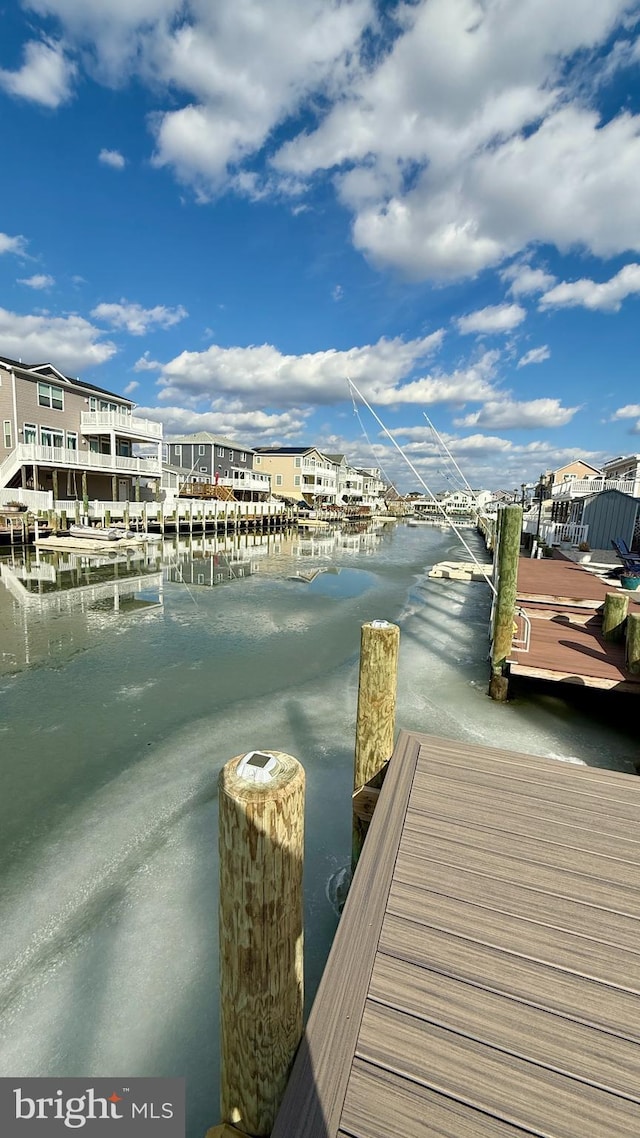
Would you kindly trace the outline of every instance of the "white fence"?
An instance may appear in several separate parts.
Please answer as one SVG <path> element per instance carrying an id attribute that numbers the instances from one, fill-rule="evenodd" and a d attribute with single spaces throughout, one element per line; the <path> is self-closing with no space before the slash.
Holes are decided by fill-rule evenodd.
<path id="1" fill-rule="evenodd" d="M 5 488 L 0 490 L 0 505 L 5 505 L 9 502 L 17 502 L 28 507 L 31 512 L 47 511 L 53 508 L 53 492 L 37 491 L 19 488 Z"/>
<path id="2" fill-rule="evenodd" d="M 198 500 L 194 499 L 173 499 L 162 503 L 89 500 L 89 517 L 104 524 L 106 512 L 113 518 L 123 518 L 126 511 L 130 521 L 143 520 L 158 524 L 158 520 L 188 524 L 197 521 L 260 516 L 273 517 L 285 512 L 284 502 L 275 500 L 268 502 L 242 502 L 213 499 Z M 84 510 L 82 501 L 57 499 L 54 508 L 59 512 L 64 510 L 70 518 Z"/>

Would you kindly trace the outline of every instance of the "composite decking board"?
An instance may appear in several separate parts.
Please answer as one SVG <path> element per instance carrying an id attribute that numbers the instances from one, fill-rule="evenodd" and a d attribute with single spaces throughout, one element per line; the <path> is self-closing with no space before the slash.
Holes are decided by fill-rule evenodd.
<path id="1" fill-rule="evenodd" d="M 640 1044 L 640 995 L 526 957 L 504 953 L 501 948 L 491 947 L 387 913 L 383 927 L 379 949 L 381 953 L 411 962 L 418 966 L 521 1001 L 597 1028 Z"/>
<path id="2" fill-rule="evenodd" d="M 592 629 L 566 625 L 552 621 L 535 621 L 531 623 L 530 641 L 528 651 L 514 649 L 509 655 L 510 661 L 529 667 L 545 667 L 551 670 L 583 677 L 629 683 L 638 682 L 638 677 L 626 670 L 624 646 L 605 641 L 600 633 Z"/>
<path id="3" fill-rule="evenodd" d="M 423 801 L 434 816 L 458 816 L 463 822 L 469 816 L 484 820 L 496 819 L 497 828 L 502 828 L 506 825 L 519 825 L 519 819 L 530 820 L 533 825 L 539 824 L 540 813 L 526 796 L 501 790 L 499 802 L 496 802 L 495 789 L 486 789 L 475 786 L 472 800 L 465 782 L 445 779 L 435 774 L 428 775 L 420 772 L 416 774 L 415 788 L 421 797 L 412 796 L 411 812 L 423 808 Z M 570 829 L 577 828 L 583 831 L 586 827 L 596 843 L 603 842 L 612 844 L 612 848 L 626 848 L 627 844 L 640 845 L 640 824 L 621 835 L 619 820 L 603 812 L 576 810 L 574 806 L 546 800 L 544 804 L 544 822 L 549 825 L 554 824 Z"/>
<path id="4" fill-rule="evenodd" d="M 640 1107 L 634 1102 L 575 1080 L 418 1019 L 367 1000 L 358 1039 L 357 1056 L 361 1059 L 393 1071 L 398 1075 L 442 1093 L 524 1129 L 534 1129 L 553 1134 L 555 1138 L 600 1138 L 613 1132 L 617 1138 L 637 1138 L 640 1121 Z M 612 1126 L 612 1112 L 615 1108 L 615 1130 Z"/>
<path id="5" fill-rule="evenodd" d="M 640 944 L 633 936 L 640 914 L 636 841 L 631 838 L 616 853 L 615 824 L 625 837 L 640 820 L 640 782 L 632 777 L 454 741 L 401 733 L 282 1108 L 271 1138 L 467 1138 L 522 1138 L 594 1138 L 614 1133 L 621 1138 L 640 1133 L 637 1072 L 640 1068 Z M 481 799 L 488 817 L 468 817 L 476 799 Z M 455 826 L 456 801 L 462 803 L 467 799 Z M 539 816 L 541 824 L 529 828 L 527 818 Z M 517 818 L 510 828 L 509 803 Z M 453 997 L 463 987 L 469 998 Z"/>
<path id="6" fill-rule="evenodd" d="M 387 774 L 369 832 L 303 1039 L 298 1051 L 289 1083 L 270 1138 L 333 1138 L 338 1128 L 383 916 L 396 858 L 405 813 L 419 751 L 419 742 L 407 732 L 401 732 L 394 753 L 393 767 Z"/>
<path id="7" fill-rule="evenodd" d="M 631 781 L 626 795 L 622 784 L 606 784 L 601 793 L 597 793 L 597 784 L 577 783 L 573 789 L 567 786 L 566 782 L 541 779 L 538 783 L 530 777 L 518 777 L 508 766 L 498 774 L 493 770 L 483 769 L 468 765 L 465 780 L 471 797 L 476 786 L 486 791 L 492 791 L 497 797 L 502 787 L 509 793 L 518 795 L 537 804 L 541 811 L 547 801 L 568 807 L 573 810 L 583 812 L 590 822 L 590 813 L 598 815 L 603 814 L 637 825 L 640 821 L 640 811 L 638 800 L 639 781 L 636 789 L 635 779 L 626 773 L 623 777 Z M 447 764 L 435 763 L 431 760 L 430 765 L 435 773 L 442 773 Z M 557 764 L 562 768 L 581 769 L 569 764 Z"/>
<path id="8" fill-rule="evenodd" d="M 428 843 L 420 841 L 410 830 L 406 835 L 398 860 L 395 880 L 415 884 L 424 884 L 429 870 L 429 862 L 436 862 L 450 866 L 453 872 L 475 871 L 487 874 L 502 882 L 506 892 L 511 884 L 528 885 L 605 910 L 622 913 L 632 917 L 640 917 L 640 893 L 630 885 L 621 885 L 576 871 L 560 870 L 554 866 L 528 862 L 507 854 L 497 854 L 488 849 L 479 849 L 461 842 L 432 837 Z"/>
<path id="9" fill-rule="evenodd" d="M 627 773 L 573 764 L 566 764 L 554 758 L 476 744 L 466 740 L 443 739 L 423 734 L 416 734 L 421 748 L 420 761 L 417 774 L 424 772 L 432 763 L 453 777 L 464 779 L 465 773 L 475 769 L 501 773 L 508 777 L 510 767 L 514 778 L 518 771 L 524 780 L 552 781 L 559 786 L 567 786 L 566 765 L 576 767 L 570 777 L 572 788 L 584 782 L 597 784 L 603 796 L 607 795 L 616 782 L 627 785 L 640 801 L 640 783 L 634 792 Z"/>
<path id="10" fill-rule="evenodd" d="M 563 1017 L 560 1023 L 557 1014 L 530 1006 L 510 997 L 499 995 L 408 962 L 378 953 L 372 975 L 369 999 L 414 1016 L 550 1069 L 631 1099 L 640 1104 L 640 1086 L 638 1082 L 638 1044 Z"/>
<path id="11" fill-rule="evenodd" d="M 414 849 L 419 843 L 428 856 L 432 842 L 452 843 L 477 852 L 487 852 L 494 856 L 509 858 L 520 865 L 513 868 L 521 880 L 524 876 L 524 864 L 546 866 L 579 876 L 629 887 L 635 891 L 638 879 L 639 858 L 630 856 L 625 848 L 625 857 L 593 853 L 590 849 L 580 846 L 560 843 L 544 836 L 534 837 L 470 823 L 458 827 L 452 819 L 443 819 L 422 811 L 408 811 L 405 824 L 406 842 Z"/>
<path id="12" fill-rule="evenodd" d="M 610 984 L 615 984 L 640 994 L 640 954 L 608 943 L 517 917 L 503 911 L 483 908 L 481 904 L 473 904 L 420 888 L 420 879 L 416 874 L 411 876 L 398 867 L 402 876 L 395 879 L 389 896 L 388 913 L 412 920 L 422 919 L 425 924 L 454 936 L 466 936 L 471 941 L 500 948 L 504 951 L 571 971 Z"/>
<path id="13" fill-rule="evenodd" d="M 518 567 L 518 593 L 542 594 L 557 597 L 565 596 L 575 599 L 590 599 L 603 600 L 607 592 L 615 591 L 615 585 L 606 584 L 590 571 L 573 562 L 553 559 L 535 559 L 520 557 Z"/>
<path id="14" fill-rule="evenodd" d="M 510 883 L 507 891 L 503 883 L 487 874 L 470 870 L 466 865 L 463 873 L 453 872 L 450 865 L 431 861 L 429 865 L 428 880 L 422 882 L 432 895 L 443 894 L 452 898 L 563 930 L 596 939 L 602 943 L 625 948 L 640 953 L 640 919 L 612 909 L 600 907 L 523 884 Z M 430 898 L 426 897 L 419 900 L 427 906 Z"/>
<path id="15" fill-rule="evenodd" d="M 533 1131 L 524 1131 L 487 1114 L 473 1110 L 453 1099 L 356 1058 L 354 1062 L 344 1107 L 342 1126 L 336 1138 L 449 1138 L 531 1138 Z"/>

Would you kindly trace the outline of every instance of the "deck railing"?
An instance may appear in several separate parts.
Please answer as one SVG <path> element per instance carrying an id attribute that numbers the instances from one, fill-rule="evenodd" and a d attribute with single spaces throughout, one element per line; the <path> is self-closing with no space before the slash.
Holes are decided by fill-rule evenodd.
<path id="1" fill-rule="evenodd" d="M 598 493 L 607 490 L 614 490 L 634 496 L 640 496 L 640 480 L 629 479 L 625 480 L 598 477 L 590 479 L 571 478 L 553 485 L 551 490 L 552 498 L 570 499 Z"/>

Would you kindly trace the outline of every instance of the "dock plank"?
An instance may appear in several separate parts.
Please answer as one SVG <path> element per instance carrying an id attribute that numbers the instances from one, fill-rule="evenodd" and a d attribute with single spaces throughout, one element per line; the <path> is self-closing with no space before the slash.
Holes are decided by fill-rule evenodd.
<path id="1" fill-rule="evenodd" d="M 543 758 L 403 732 L 389 769 L 329 961 L 272 1138 L 433 1138 L 523 1138 L 597 1138 L 609 1133 L 625 1138 L 640 1133 L 640 826 L 640 780 L 632 776 L 556 762 Z"/>
<path id="2" fill-rule="evenodd" d="M 638 1050 L 636 1043 L 572 1020 L 566 1020 L 558 1027 L 557 1012 L 550 1012 L 434 972 L 426 968 L 417 970 L 412 963 L 378 953 L 372 975 L 369 999 L 411 1015 L 529 1061 L 608 1091 L 614 1091 L 640 1103 L 640 1084 L 630 1093 L 637 1080 Z"/>
<path id="3" fill-rule="evenodd" d="M 640 1114 L 636 1103 L 616 1095 L 615 1130 L 612 1126 L 612 1095 L 582 1081 L 576 1081 L 487 1045 L 368 1000 L 359 1033 L 357 1057 L 372 1064 L 388 1066 L 390 1053 L 395 1073 L 413 1082 L 430 1088 L 513 1125 L 538 1133 L 554 1134 L 554 1138 L 570 1138 L 578 1133 L 583 1138 L 600 1138 L 613 1132 L 617 1138 L 637 1138 Z"/>

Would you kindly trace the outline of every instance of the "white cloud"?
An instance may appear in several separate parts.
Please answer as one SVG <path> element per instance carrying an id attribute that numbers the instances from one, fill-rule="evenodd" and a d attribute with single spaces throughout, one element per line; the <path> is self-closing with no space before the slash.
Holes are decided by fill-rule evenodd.
<path id="1" fill-rule="evenodd" d="M 563 426 L 570 422 L 579 409 L 578 407 L 563 407 L 559 399 L 553 398 L 542 398 L 530 401 L 516 402 L 504 397 L 502 400 L 487 401 L 481 409 L 455 421 L 455 426 L 470 427 L 478 426 L 493 429 L 553 428 Z"/>
<path id="2" fill-rule="evenodd" d="M 102 331 L 78 315 L 55 317 L 40 315 L 22 315 L 0 308 L 0 342 L 6 355 L 11 358 L 27 360 L 31 362 L 51 362 L 60 369 L 76 374 L 102 363 L 111 358 L 117 351 L 115 344 L 101 339 Z"/>
<path id="3" fill-rule="evenodd" d="M 344 292 L 343 287 L 339 284 L 334 286 L 331 292 L 332 299 L 337 302 L 343 298 Z"/>
<path id="4" fill-rule="evenodd" d="M 550 351 L 547 345 L 543 345 L 539 347 L 531 349 L 527 352 L 518 360 L 517 367 L 519 369 L 529 365 L 541 363 L 550 358 Z"/>
<path id="5" fill-rule="evenodd" d="M 166 329 L 178 323 L 188 315 L 187 311 L 181 305 L 174 308 L 159 305 L 146 309 L 136 303 L 130 303 L 123 297 L 119 303 L 101 303 L 92 310 L 91 315 L 97 319 L 102 320 L 109 324 L 114 328 L 124 329 L 133 335 L 144 335 L 150 328 L 157 327 Z"/>
<path id="6" fill-rule="evenodd" d="M 186 402 L 193 406 L 203 399 L 214 399 L 224 395 L 238 397 L 246 406 L 328 404 L 349 400 L 347 377 L 351 378 L 367 398 L 380 404 L 445 401 L 488 397 L 492 390 L 489 380 L 495 361 L 494 354 L 488 354 L 479 364 L 452 377 L 436 375 L 404 383 L 441 345 L 444 333 L 441 329 L 425 337 L 409 341 L 382 338 L 375 344 L 338 351 L 334 349 L 297 356 L 283 354 L 273 345 L 224 348 L 214 344 L 201 352 L 184 352 L 164 366 L 160 381 L 162 402 Z"/>
<path id="7" fill-rule="evenodd" d="M 616 410 L 612 417 L 612 421 L 623 419 L 640 417 L 640 404 L 630 404 Z"/>
<path id="8" fill-rule="evenodd" d="M 138 359 L 134 365 L 133 370 L 137 372 L 144 371 L 162 371 L 163 365 L 161 362 L 151 359 L 149 351 L 147 351 Z"/>
<path id="9" fill-rule="evenodd" d="M 203 431 L 208 431 L 244 441 L 249 445 L 257 445 L 273 440 L 288 440 L 297 436 L 304 430 L 306 417 L 310 412 L 306 410 L 293 409 L 282 413 L 270 413 L 259 410 L 241 410 L 228 407 L 203 412 L 181 407 L 146 408 L 138 406 L 135 413 L 163 423 L 165 435 L 178 435 Z"/>
<path id="10" fill-rule="evenodd" d="M 109 166 L 115 169 L 123 169 L 126 163 L 124 156 L 119 151 L 102 148 L 99 153 L 98 158 L 101 163 Z"/>
<path id="11" fill-rule="evenodd" d="M 121 84 L 133 76 L 167 99 L 153 121 L 156 166 L 169 166 L 204 199 L 226 188 L 258 198 L 276 192 L 300 195 L 318 172 L 328 171 L 353 218 L 353 244 L 373 261 L 418 278 L 452 279 L 473 275 L 544 241 L 564 251 L 575 247 L 605 257 L 640 248 L 640 117 L 624 111 L 604 122 L 590 106 L 581 61 L 615 54 L 614 35 L 637 0 L 419 0 L 386 8 L 386 27 L 395 27 L 395 40 L 379 51 L 377 7 L 371 0 L 247 0 L 241 3 L 159 0 L 29 0 L 36 12 L 61 19 L 65 40 L 99 80 Z M 510 287 L 513 296 L 550 287 L 537 270 L 523 271 Z M 301 113 L 316 117 L 317 126 L 300 130 Z M 290 140 L 282 146 L 276 128 L 285 125 Z"/>
<path id="12" fill-rule="evenodd" d="M 510 282 L 508 292 L 516 297 L 545 291 L 555 284 L 557 277 L 540 268 L 535 268 L 525 262 L 517 262 L 510 265 L 500 272 L 500 276 L 503 281 Z"/>
<path id="13" fill-rule="evenodd" d="M 582 307 L 592 310 L 618 312 L 622 303 L 628 296 L 640 293 L 640 264 L 630 263 L 625 266 L 614 276 L 607 281 L 601 283 L 585 278 L 572 282 L 561 282 L 541 297 L 539 304 L 541 309 L 565 307 Z"/>
<path id="14" fill-rule="evenodd" d="M 458 318 L 455 322 L 461 334 L 478 333 L 500 333 L 510 331 L 521 324 L 527 315 L 525 309 L 516 304 L 503 304 L 495 306 L 489 306 Z"/>
<path id="15" fill-rule="evenodd" d="M 583 244 L 606 256 L 640 242 L 640 211 L 632 188 L 640 172 L 637 120 L 625 114 L 602 127 L 596 115 L 581 105 L 571 88 L 567 60 L 604 42 L 630 4 L 617 0 L 586 6 L 581 0 L 486 0 L 432 0 L 403 10 L 404 32 L 379 67 L 358 79 L 315 132 L 302 134 L 284 146 L 276 157 L 277 167 L 299 177 L 348 166 L 339 183 L 343 200 L 354 211 L 354 244 L 377 263 L 394 266 L 414 277 L 452 278 L 474 274 L 542 239 L 564 247 Z"/>
<path id="16" fill-rule="evenodd" d="M 42 290 L 50 287 L 56 282 L 52 276 L 45 274 L 35 274 L 28 278 L 19 278 L 17 282 L 36 290 Z"/>
<path id="17" fill-rule="evenodd" d="M 195 185 L 202 198 L 221 188 L 228 179 L 235 179 L 234 167 L 261 148 L 277 124 L 300 108 L 311 93 L 325 93 L 344 78 L 352 53 L 373 11 L 369 0 L 349 0 L 341 4 L 317 0 L 246 0 L 241 4 L 197 4 L 197 20 L 182 24 L 164 38 L 161 51 L 156 52 L 154 67 L 173 88 L 187 92 L 187 105 L 156 118 L 156 166 L 171 165 L 181 180 Z M 241 173 L 238 185 L 251 195 L 259 192 L 253 174 Z"/>
<path id="18" fill-rule="evenodd" d="M 7 253 L 13 253 L 17 255 L 23 255 L 26 250 L 26 240 L 22 235 L 10 236 L 0 232 L 0 255 Z"/>
<path id="19" fill-rule="evenodd" d="M 618 409 L 611 417 L 611 421 L 617 421 L 627 419 L 636 419 L 635 423 L 630 429 L 630 433 L 635 434 L 640 433 L 640 404 L 630 404 Z"/>
<path id="20" fill-rule="evenodd" d="M 76 72 L 76 65 L 67 57 L 62 43 L 49 40 L 31 40 L 24 46 L 24 63 L 18 71 L 0 70 L 0 86 L 13 96 L 26 99 L 54 109 L 70 99 L 72 95 L 72 81 Z"/>
<path id="21" fill-rule="evenodd" d="M 136 391 L 140 385 L 138 381 L 132 380 L 124 387 L 123 394 L 129 396 L 133 394 Z"/>

